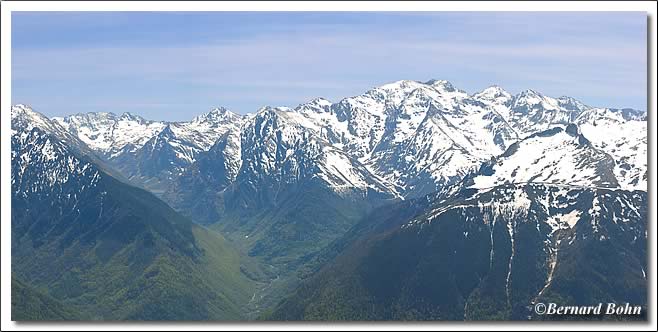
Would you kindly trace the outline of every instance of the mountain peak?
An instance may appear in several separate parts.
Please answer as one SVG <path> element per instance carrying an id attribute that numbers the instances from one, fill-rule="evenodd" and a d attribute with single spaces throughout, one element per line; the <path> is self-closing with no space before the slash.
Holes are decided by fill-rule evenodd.
<path id="1" fill-rule="evenodd" d="M 31 119 L 41 119 L 48 120 L 48 118 L 38 112 L 33 110 L 31 106 L 24 104 L 18 104 L 12 106 L 11 111 L 11 116 L 12 120 L 17 117 Z"/>
<path id="2" fill-rule="evenodd" d="M 505 93 L 508 92 L 501 87 L 497 85 L 492 85 L 482 90 L 482 92 L 489 93 Z"/>
<path id="3" fill-rule="evenodd" d="M 430 85 L 434 87 L 445 91 L 452 92 L 456 91 L 456 89 L 450 81 L 444 80 L 431 79 L 424 84 Z"/>
<path id="4" fill-rule="evenodd" d="M 121 120 L 129 120 L 133 115 L 126 112 L 119 116 L 112 112 L 81 112 L 61 117 L 57 117 L 53 119 L 58 121 L 62 125 L 66 127 L 73 122 L 84 122 L 88 123 L 108 121 L 115 122 Z"/>
<path id="5" fill-rule="evenodd" d="M 30 130 L 35 127 L 45 130 L 53 132 L 58 130 L 60 128 L 55 128 L 56 126 L 45 116 L 33 110 L 30 106 L 23 104 L 18 104 L 11 107 L 11 116 L 12 128 L 16 126 L 24 128 L 27 130 Z"/>
<path id="6" fill-rule="evenodd" d="M 266 113 L 270 113 L 274 114 L 280 112 L 287 112 L 291 110 L 289 107 L 278 107 L 268 106 L 264 106 L 260 108 L 259 108 L 256 114 Z"/>
<path id="7" fill-rule="evenodd" d="M 207 113 L 209 115 L 222 115 L 227 113 L 229 111 L 225 108 L 220 106 L 221 107 L 216 107 L 212 109 L 212 110 Z"/>
<path id="8" fill-rule="evenodd" d="M 133 114 L 129 112 L 123 112 L 119 118 L 121 120 L 129 120 L 140 121 L 144 121 L 144 120 L 141 116 Z"/>
<path id="9" fill-rule="evenodd" d="M 530 107 L 537 105 L 541 105 L 547 109 L 555 109 L 559 108 L 559 103 L 556 99 L 550 98 L 534 90 L 530 89 L 526 89 L 514 96 L 513 107 L 524 106 L 524 105 Z"/>
<path id="10" fill-rule="evenodd" d="M 11 117 L 12 119 L 16 117 L 30 115 L 31 113 L 35 113 L 30 106 L 23 104 L 17 104 L 12 106 L 11 111 Z"/>
<path id="11" fill-rule="evenodd" d="M 172 129 L 170 124 L 167 124 L 158 135 L 158 136 L 162 138 L 165 137 L 174 137 L 176 136 Z"/>
<path id="12" fill-rule="evenodd" d="M 317 97 L 310 101 L 309 104 L 318 105 L 330 105 L 331 103 L 330 101 L 322 97 Z"/>
<path id="13" fill-rule="evenodd" d="M 419 82 L 411 80 L 399 80 L 393 82 L 381 85 L 374 88 L 365 93 L 374 96 L 381 95 L 382 93 L 385 95 L 394 94 L 406 91 L 408 92 L 422 86 L 424 84 Z"/>
<path id="14" fill-rule="evenodd" d="M 221 121 L 235 114 L 223 107 L 215 107 L 209 111 L 194 118 L 192 121 L 198 123 L 198 122 L 215 121 Z"/>
<path id="15" fill-rule="evenodd" d="M 522 91 L 516 96 L 521 97 L 543 97 L 543 95 L 539 92 L 535 90 L 531 89 L 527 89 Z"/>
<path id="16" fill-rule="evenodd" d="M 492 85 L 479 92 L 475 93 L 473 96 L 477 98 L 489 100 L 494 100 L 500 98 L 508 99 L 511 98 L 511 94 L 502 88 L 496 85 Z"/>
<path id="17" fill-rule="evenodd" d="M 321 97 L 318 97 L 308 102 L 298 105 L 295 109 L 295 111 L 310 111 L 318 113 L 322 113 L 327 111 L 332 104 L 329 100 Z"/>
<path id="18" fill-rule="evenodd" d="M 556 99 L 566 102 L 579 102 L 578 100 L 572 97 L 566 96 L 562 96 Z"/>
<path id="19" fill-rule="evenodd" d="M 576 111 L 583 111 L 591 108 L 592 107 L 586 105 L 580 101 L 574 98 L 566 96 L 562 96 L 557 99 L 559 105 L 569 110 Z"/>

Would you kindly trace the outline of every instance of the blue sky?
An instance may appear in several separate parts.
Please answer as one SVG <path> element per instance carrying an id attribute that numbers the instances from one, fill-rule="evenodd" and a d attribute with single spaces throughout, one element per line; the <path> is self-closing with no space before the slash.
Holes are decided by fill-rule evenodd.
<path id="1" fill-rule="evenodd" d="M 542 12 L 382 12 L 378 13 L 334 12 L 251 12 L 13 12 L 12 17 L 12 103 L 24 103 L 51 117 L 90 111 L 132 112 L 152 119 L 187 120 L 216 106 L 224 106 L 240 113 L 253 112 L 263 106 L 294 106 L 319 96 L 335 101 L 361 93 L 375 86 L 402 79 L 418 80 L 445 79 L 471 94 L 495 83 L 515 94 L 525 89 L 533 89 L 550 96 L 568 95 L 594 106 L 646 108 L 646 23 L 646 13 L 638 12 Z"/>

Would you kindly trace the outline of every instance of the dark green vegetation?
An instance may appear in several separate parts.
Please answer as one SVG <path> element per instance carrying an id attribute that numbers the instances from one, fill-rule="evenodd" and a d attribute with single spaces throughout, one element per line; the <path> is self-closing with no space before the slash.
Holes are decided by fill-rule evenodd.
<path id="1" fill-rule="evenodd" d="M 294 294 L 281 302 L 266 319 L 285 320 L 493 320 L 507 319 L 522 320 L 532 317 L 531 303 L 553 301 L 567 305 L 589 305 L 601 302 L 631 303 L 646 305 L 646 280 L 641 273 L 647 263 L 645 233 L 646 227 L 646 193 L 617 191 L 574 189 L 562 195 L 560 189 L 541 186 L 504 187 L 471 197 L 467 194 L 441 202 L 414 219 L 419 223 L 401 227 L 411 220 L 406 216 L 416 210 L 411 203 L 388 217 L 380 213 L 367 218 L 348 235 L 352 240 L 342 244 L 337 257 L 301 285 Z M 573 229 L 565 225 L 554 230 L 545 220 L 551 216 L 566 214 L 575 211 L 583 211 Z M 524 195 L 530 200 L 526 207 L 512 207 L 520 200 L 513 195 Z M 501 203 L 497 208 L 481 207 L 492 201 Z M 548 212 L 542 205 L 548 201 Z M 645 207 L 635 210 L 634 204 Z M 434 213 L 442 206 L 441 213 Z"/>
<path id="2" fill-rule="evenodd" d="M 229 204 L 233 206 L 221 221 L 212 225 L 228 236 L 244 237 L 244 242 L 249 244 L 249 255 L 261 257 L 268 263 L 290 265 L 291 268 L 297 266 L 307 259 L 308 254 L 316 252 L 343 234 L 361 218 L 368 209 L 363 202 L 361 206 L 340 197 L 327 188 L 307 184 L 297 186 L 278 195 L 276 201 L 268 202 L 266 207 L 261 207 L 253 209 L 238 209 L 239 205 L 244 204 L 239 200 L 245 197 L 233 197 Z"/>
<path id="3" fill-rule="evenodd" d="M 35 128 L 12 141 L 12 150 L 24 158 L 12 158 L 12 275 L 44 292 L 22 291 L 25 287 L 17 288 L 19 296 L 27 294 L 27 298 L 14 298 L 13 317 L 28 319 L 49 319 L 49 315 L 60 314 L 49 309 L 56 300 L 79 314 L 75 318 L 111 320 L 207 320 L 244 318 L 245 309 L 255 282 L 246 277 L 240 255 L 217 233 L 197 226 L 148 192 L 125 184 L 113 178 L 70 150 L 56 138 Z"/>
<path id="4" fill-rule="evenodd" d="M 53 298 L 19 280 L 12 277 L 11 281 L 12 317 L 13 321 L 47 320 L 51 321 L 64 320 L 78 320 L 83 318 L 80 312 L 65 305 Z"/>
<path id="5" fill-rule="evenodd" d="M 223 234 L 250 257 L 256 259 L 267 269 L 270 283 L 263 291 L 259 293 L 255 310 L 259 312 L 273 305 L 294 289 L 300 279 L 306 277 L 310 269 L 317 265 L 315 261 L 318 254 L 360 220 L 369 208 L 364 201 L 360 205 L 340 197 L 326 188 L 306 184 L 297 186 L 286 192 L 279 194 L 276 201 L 268 201 L 268 208 L 248 209 L 233 208 L 219 221 L 209 226 Z M 246 203 L 240 202 L 236 196 L 232 196 L 230 204 L 254 204 L 253 199 Z"/>

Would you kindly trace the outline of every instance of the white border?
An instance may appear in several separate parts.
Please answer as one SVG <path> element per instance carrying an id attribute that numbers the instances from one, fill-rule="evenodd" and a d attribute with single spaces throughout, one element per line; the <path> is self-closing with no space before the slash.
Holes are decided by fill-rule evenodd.
<path id="1" fill-rule="evenodd" d="M 643 329 L 656 331 L 656 210 L 656 156 L 655 152 L 656 142 L 656 43 L 649 43 L 651 57 L 648 61 L 649 102 L 649 192 L 650 211 L 649 222 L 649 259 L 652 264 L 649 271 L 649 324 L 610 323 L 552 323 L 548 324 L 504 322 L 498 323 L 463 323 L 447 322 L 425 323 L 326 323 L 322 324 L 305 322 L 295 323 L 192 323 L 188 322 L 142 323 L 104 323 L 20 324 L 10 320 L 10 274 L 11 269 L 10 222 L 10 166 L 10 157 L 11 57 L 11 11 L 18 11 L 636 11 L 647 12 L 650 19 L 648 39 L 656 39 L 656 6 L 654 2 L 625 1 L 607 2 L 585 2 L 581 1 L 565 2 L 470 1 L 466 2 L 426 2 L 410 1 L 382 2 L 366 1 L 344 2 L 296 2 L 291 1 L 273 2 L 269 1 L 247 2 L 208 2 L 198 1 L 154 2 L 146 1 L 124 2 L 111 1 L 105 2 L 45 1 L 23 2 L 4 2 L 1 6 L 0 21 L 2 33 L 1 44 L 0 138 L 1 161 L 0 165 L 1 183 L 0 187 L 1 207 L 1 265 L 2 269 L 1 278 L 1 330 L 106 330 L 129 329 L 158 330 L 215 330 L 220 329 L 243 330 L 265 329 L 276 330 L 306 330 L 310 329 L 327 330 L 398 330 L 402 329 L 431 330 L 442 328 L 454 330 L 464 330 L 482 328 L 494 330 L 554 329 L 559 330 L 596 329 L 634 330 Z"/>

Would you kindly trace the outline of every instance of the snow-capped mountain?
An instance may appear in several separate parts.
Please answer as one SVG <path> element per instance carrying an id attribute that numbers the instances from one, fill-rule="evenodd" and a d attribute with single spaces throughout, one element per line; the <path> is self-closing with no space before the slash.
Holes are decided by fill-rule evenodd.
<path id="1" fill-rule="evenodd" d="M 94 113 L 75 114 L 70 116 L 52 118 L 56 121 L 63 127 L 83 141 L 92 149 L 96 151 L 110 159 L 118 157 L 121 153 L 126 151 L 133 152 L 137 149 L 145 144 L 151 137 L 155 135 L 165 127 L 162 122 L 145 120 L 139 116 L 128 113 L 117 115 L 113 113 L 98 112 Z"/>
<path id="2" fill-rule="evenodd" d="M 150 121 L 128 114 L 117 116 L 110 113 L 80 114 L 56 120 L 72 133 L 109 159 L 128 177 L 152 190 L 164 190 L 202 154 L 206 153 L 222 134 L 230 131 L 239 132 L 246 154 L 238 159 L 254 158 L 262 134 L 242 125 L 261 120 L 270 113 L 295 125 L 284 127 L 298 128 L 293 135 L 302 138 L 307 136 L 322 142 L 322 150 L 337 166 L 320 172 L 328 184 L 338 192 L 349 186 L 365 188 L 368 181 L 392 194 L 409 198 L 421 196 L 456 182 L 465 175 L 479 168 L 480 164 L 503 153 L 515 142 L 542 131 L 576 122 L 584 136 L 597 148 L 612 156 L 615 162 L 617 182 L 627 187 L 642 188 L 646 174 L 646 113 L 629 109 L 619 110 L 590 107 L 571 97 L 552 98 L 533 90 L 525 90 L 515 96 L 495 85 L 470 95 L 444 80 L 421 82 L 402 80 L 371 89 L 360 95 L 346 98 L 334 103 L 320 97 L 293 109 L 284 107 L 266 107 L 251 115 L 241 117 L 221 107 L 187 122 L 170 123 Z M 248 172 L 251 166 L 261 177 L 290 164 L 274 164 L 263 150 L 265 159 L 245 163 L 241 172 Z M 605 130 L 622 133 L 632 130 L 631 136 L 597 135 Z M 291 155 L 301 145 L 285 147 Z M 350 164 L 350 169 L 337 170 L 345 164 Z M 596 123 L 601 130 L 591 130 Z M 313 139 L 307 147 L 314 146 Z"/>
<path id="3" fill-rule="evenodd" d="M 510 102 L 513 96 L 502 88 L 496 85 L 491 86 L 481 91 L 474 94 L 473 98 L 479 101 L 488 105 L 504 105 Z"/>
<path id="4" fill-rule="evenodd" d="M 30 132 L 32 129 L 37 128 L 52 135 L 72 148 L 85 151 L 82 152 L 91 152 L 87 144 L 79 139 L 76 135 L 71 134 L 68 130 L 57 122 L 50 119 L 40 113 L 36 112 L 26 105 L 21 104 L 12 106 L 11 115 L 12 135 L 16 135 L 20 132 Z"/>
<path id="5" fill-rule="evenodd" d="M 22 105 L 12 107 L 12 194 L 24 200 L 49 198 L 58 201 L 64 206 L 72 206 L 78 197 L 95 187 L 101 173 L 98 168 L 92 165 L 89 161 L 78 158 L 70 145 L 73 140 L 67 142 L 63 140 L 69 134 L 61 127 L 44 116 Z M 58 197 L 49 197 L 56 194 Z"/>
<path id="6" fill-rule="evenodd" d="M 96 164 L 98 168 L 120 180 L 126 180 L 121 173 L 117 171 L 102 158 L 97 155 L 86 143 L 70 132 L 56 121 L 50 119 L 26 105 L 19 104 L 19 105 L 12 106 L 11 113 L 12 137 L 18 134 L 24 135 L 36 128 L 42 132 L 46 133 L 54 140 L 59 142 L 68 149 L 80 155 L 82 155 L 90 161 Z"/>
<path id="7" fill-rule="evenodd" d="M 570 104 L 568 104 L 569 108 L 563 107 L 559 100 L 544 95 L 533 90 L 526 90 L 513 97 L 509 104 L 508 123 L 522 136 L 527 136 L 538 131 L 548 129 L 555 125 L 565 125 L 573 121 L 580 111 L 571 109 Z"/>
<path id="8" fill-rule="evenodd" d="M 249 183 L 257 190 L 264 179 L 269 182 L 273 180 L 277 187 L 290 183 L 317 178 L 338 193 L 358 192 L 364 195 L 369 190 L 382 193 L 394 193 L 395 189 L 373 174 L 355 158 L 337 147 L 330 144 L 321 137 L 317 127 L 308 122 L 308 118 L 298 113 L 284 109 L 265 108 L 256 114 L 245 126 L 242 132 L 242 166 L 238 175 L 238 180 Z"/>
<path id="9" fill-rule="evenodd" d="M 243 121 L 243 117 L 222 107 L 214 109 L 207 113 L 198 116 L 189 122 L 182 122 L 172 123 L 172 130 L 177 136 L 186 141 L 192 143 L 204 151 L 209 150 L 216 142 L 220 137 L 228 132 L 239 131 L 241 125 Z"/>
<path id="10" fill-rule="evenodd" d="M 237 197 L 225 199 L 239 199 L 241 208 L 255 211 L 266 206 L 271 206 L 302 186 L 324 188 L 346 199 L 393 199 L 399 197 L 395 188 L 386 181 L 373 173 L 355 157 L 329 142 L 323 126 L 303 112 L 322 112 L 323 100 L 317 100 L 305 110 L 296 111 L 286 108 L 265 107 L 247 119 L 238 135 L 234 132 L 230 132 L 217 142 L 208 152 L 204 153 L 181 174 L 173 187 L 164 195 L 175 206 L 181 207 L 191 215 L 198 215 L 199 211 L 205 209 L 198 206 L 200 191 L 211 197 L 204 200 L 210 204 L 230 186 L 230 191 Z M 205 223 L 218 220 L 202 218 Z M 217 216 L 214 212 L 208 216 Z"/>
<path id="11" fill-rule="evenodd" d="M 501 139 L 494 139 L 497 134 L 508 138 L 515 135 L 507 133 L 499 134 L 494 122 L 502 122 L 496 115 L 481 107 L 475 107 L 465 92 L 457 90 L 448 81 L 432 81 L 425 83 L 410 81 L 399 81 L 370 90 L 362 95 L 344 99 L 332 105 L 327 100 L 317 100 L 299 106 L 293 110 L 308 119 L 309 125 L 333 146 L 345 151 L 359 160 L 374 174 L 384 179 L 404 196 L 418 195 L 435 190 L 437 187 L 461 176 L 487 158 L 501 151 L 496 145 Z M 503 133 L 512 130 L 504 128 Z"/>
<path id="12" fill-rule="evenodd" d="M 201 150 L 208 150 L 221 135 L 227 131 L 239 127 L 241 116 L 222 108 L 216 108 L 206 113 L 198 116 L 188 122 L 171 122 L 147 120 L 137 115 L 126 113 L 119 115 L 103 112 L 77 114 L 69 116 L 52 118 L 70 132 L 75 134 L 91 148 L 105 155 L 110 159 L 116 158 L 124 152 L 133 152 L 142 147 L 152 138 L 164 130 L 167 126 L 176 136 Z"/>
<path id="13" fill-rule="evenodd" d="M 614 174 L 621 187 L 632 189 L 647 190 L 648 179 L 647 170 L 648 153 L 647 155 L 648 140 L 646 113 L 633 110 L 620 110 L 614 109 L 592 108 L 580 114 L 576 120 L 584 136 L 597 148 L 613 157 L 614 161 Z"/>
<path id="14" fill-rule="evenodd" d="M 375 88 L 361 95 L 344 99 L 334 104 L 324 99 L 316 99 L 290 111 L 300 113 L 308 120 L 306 126 L 317 132 L 332 145 L 357 158 L 373 173 L 387 181 L 404 197 L 418 197 L 437 190 L 446 185 L 453 183 L 491 158 L 500 155 L 516 142 L 531 135 L 556 127 L 564 128 L 571 123 L 584 124 L 585 114 L 595 109 L 571 97 L 552 98 L 529 89 L 514 96 L 496 85 L 469 96 L 446 81 L 433 80 L 425 83 L 410 81 L 399 81 Z M 618 164 L 625 163 L 621 158 L 634 160 L 617 173 L 617 177 L 627 177 L 631 180 L 618 179 L 619 182 L 642 188 L 638 181 L 633 182 L 632 178 L 641 177 L 646 171 L 645 163 L 636 160 L 644 155 L 641 149 L 630 149 L 619 151 L 607 151 Z M 640 132 L 628 140 L 645 145 L 639 136 L 646 137 L 646 121 L 642 121 L 644 112 L 629 110 L 621 111 L 609 109 L 602 109 L 615 114 L 625 114 L 625 118 L 615 125 L 638 126 Z M 631 156 L 629 151 L 639 151 Z"/>
<path id="15" fill-rule="evenodd" d="M 147 120 L 139 116 L 127 113 L 118 116 L 112 113 L 92 113 L 80 114 L 54 119 L 71 133 L 78 137 L 134 183 L 156 192 L 162 192 L 187 167 L 193 163 L 199 154 L 209 150 L 220 136 L 230 131 L 239 131 L 242 117 L 224 108 L 216 108 L 187 122 L 171 122 Z"/>
<path id="16" fill-rule="evenodd" d="M 418 82 L 404 80 L 388 84 L 372 89 L 361 95 L 344 99 L 329 107 L 330 113 L 334 119 L 331 130 L 346 142 L 344 149 L 364 161 L 370 158 L 380 142 L 387 140 L 389 136 L 394 135 L 398 140 L 412 134 L 423 119 L 428 107 L 428 102 L 432 101 L 446 108 L 452 108 L 462 99 L 467 96 L 466 92 L 456 90 L 448 81 L 431 81 L 426 84 Z M 400 115 L 399 108 L 409 108 Z M 404 123 L 396 128 L 395 124 L 398 120 Z"/>

